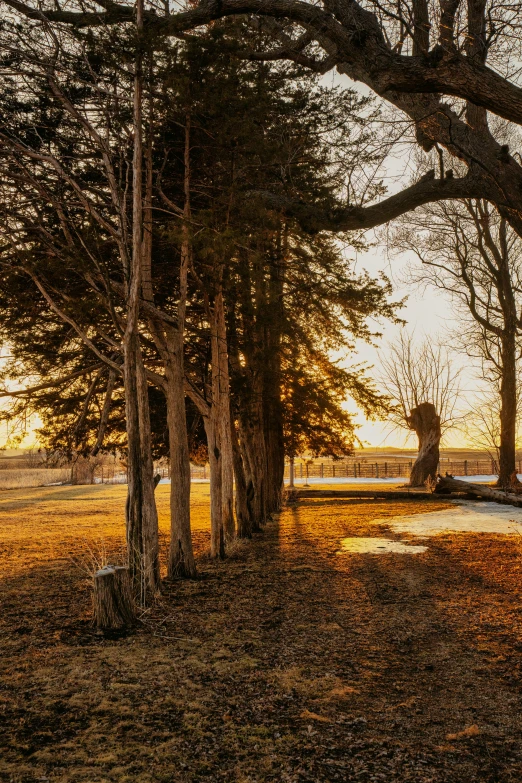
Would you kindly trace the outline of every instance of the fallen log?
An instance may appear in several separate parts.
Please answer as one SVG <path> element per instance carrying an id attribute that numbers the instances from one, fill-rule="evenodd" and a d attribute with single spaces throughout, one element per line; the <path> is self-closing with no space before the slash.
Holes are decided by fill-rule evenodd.
<path id="1" fill-rule="evenodd" d="M 456 479 L 450 476 L 439 476 L 436 487 L 434 491 L 434 495 L 442 495 L 450 493 L 467 493 L 471 495 L 502 504 L 518 507 L 522 507 L 522 495 L 503 491 L 487 485 L 471 483 Z"/>
<path id="2" fill-rule="evenodd" d="M 102 631 L 121 631 L 132 628 L 136 622 L 136 613 L 129 570 L 128 567 L 107 565 L 94 574 L 94 617 L 97 628 Z"/>

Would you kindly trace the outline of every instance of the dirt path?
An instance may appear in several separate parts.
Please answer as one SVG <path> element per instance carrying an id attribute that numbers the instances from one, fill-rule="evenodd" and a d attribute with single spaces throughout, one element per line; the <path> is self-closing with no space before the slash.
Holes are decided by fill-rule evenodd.
<path id="1" fill-rule="evenodd" d="M 200 560 L 201 580 L 171 585 L 154 613 L 136 635 L 113 642 L 96 637 L 89 628 L 89 585 L 60 559 L 5 578 L 3 585 L 1 722 L 6 748 L 0 755 L 0 779 L 17 783 L 33 781 L 191 781 L 255 782 L 372 781 L 411 783 L 501 783 L 522 780 L 521 694 L 520 683 L 522 646 L 521 557 L 518 539 L 490 535 L 441 536 L 431 540 L 425 555 L 339 555 L 340 540 L 348 535 L 397 537 L 371 520 L 423 510 L 417 503 L 340 502 L 327 500 L 304 502 L 268 526 L 263 536 L 243 547 L 223 566 Z M 207 546 L 207 531 L 195 534 L 200 552 Z"/>

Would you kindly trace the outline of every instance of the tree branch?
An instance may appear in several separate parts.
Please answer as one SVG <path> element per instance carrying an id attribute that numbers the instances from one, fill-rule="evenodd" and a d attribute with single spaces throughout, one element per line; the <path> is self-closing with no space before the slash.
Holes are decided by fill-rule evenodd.
<path id="1" fill-rule="evenodd" d="M 320 206 L 309 204 L 292 198 L 263 191 L 255 191 L 251 193 L 261 199 L 267 207 L 282 211 L 295 218 L 311 233 L 319 231 L 340 231 L 363 230 L 384 224 L 415 208 L 427 203 L 450 199 L 475 198 L 484 197 L 484 181 L 469 173 L 464 177 L 456 179 L 448 178 L 442 181 L 434 178 L 423 178 L 416 183 L 394 195 L 376 204 L 365 207 L 346 207 L 328 211 L 322 210 Z"/>

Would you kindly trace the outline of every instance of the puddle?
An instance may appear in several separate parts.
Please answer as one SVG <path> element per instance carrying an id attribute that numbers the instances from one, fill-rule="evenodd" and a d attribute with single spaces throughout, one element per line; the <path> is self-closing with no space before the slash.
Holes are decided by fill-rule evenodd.
<path id="1" fill-rule="evenodd" d="M 400 516 L 375 520 L 375 524 L 385 524 L 398 533 L 407 533 L 421 538 L 425 538 L 443 533 L 488 533 L 510 535 L 522 535 L 522 509 L 488 502 L 482 502 L 456 501 L 453 509 L 418 514 L 411 516 Z"/>
<path id="2" fill-rule="evenodd" d="M 355 554 L 363 553 L 368 554 L 384 554 L 388 553 L 409 554 L 418 554 L 426 551 L 428 547 L 420 545 L 410 545 L 403 542 L 382 538 L 358 537 L 351 537 L 340 540 L 342 549 L 336 554 L 352 553 Z"/>

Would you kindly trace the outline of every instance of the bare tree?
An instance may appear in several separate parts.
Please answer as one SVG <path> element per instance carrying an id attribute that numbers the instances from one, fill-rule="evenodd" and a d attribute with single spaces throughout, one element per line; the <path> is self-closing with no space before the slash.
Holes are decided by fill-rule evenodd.
<path id="1" fill-rule="evenodd" d="M 396 426 L 414 431 L 418 438 L 419 452 L 410 476 L 410 486 L 423 485 L 427 480 L 436 478 L 441 437 L 458 419 L 457 405 L 459 393 L 460 370 L 454 366 L 445 348 L 439 343 L 428 340 L 416 345 L 412 335 L 402 330 L 398 341 L 389 344 L 381 357 L 381 382 L 392 403 L 390 419 Z"/>
<path id="2" fill-rule="evenodd" d="M 518 485 L 515 468 L 517 405 L 517 363 L 520 351 L 522 291 L 522 241 L 495 208 L 483 201 L 447 202 L 425 207 L 409 217 L 395 238 L 395 245 L 414 251 L 423 265 L 411 271 L 411 281 L 430 285 L 450 293 L 462 321 L 455 342 L 467 355 L 480 361 L 484 380 L 495 388 L 501 399 L 498 406 L 500 422 L 499 445 L 499 485 L 503 487 Z"/>
<path id="3" fill-rule="evenodd" d="M 486 452 L 489 456 L 494 466 L 494 471 L 498 473 L 501 453 L 501 399 L 497 385 L 492 383 L 491 387 L 483 391 L 472 401 L 470 408 L 463 421 L 463 431 L 468 442 L 476 448 Z M 517 412 L 515 446 L 517 459 L 522 445 L 522 437 L 520 415 L 520 402 L 518 393 L 517 404 Z"/>

